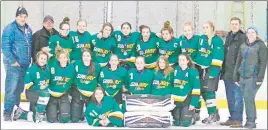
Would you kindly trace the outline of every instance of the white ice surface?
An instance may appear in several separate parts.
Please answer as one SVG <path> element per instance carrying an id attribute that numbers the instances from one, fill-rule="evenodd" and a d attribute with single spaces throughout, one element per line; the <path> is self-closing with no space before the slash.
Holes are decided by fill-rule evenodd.
<path id="1" fill-rule="evenodd" d="M 91 129 L 92 127 L 88 125 L 84 120 L 84 122 L 76 123 L 68 123 L 64 124 L 58 123 L 50 123 L 44 122 L 36 124 L 36 123 L 26 121 L 22 120 L 15 121 L 11 122 L 5 122 L 2 117 L 1 119 L 1 129 Z M 228 129 L 229 127 L 219 125 L 219 121 L 217 124 L 209 125 L 202 124 L 199 120 L 196 124 L 196 125 L 186 128 L 182 127 L 172 127 L 167 129 Z M 257 119 L 256 121 L 257 125 L 257 129 L 267 129 L 267 110 L 258 110 L 257 113 Z M 228 119 L 229 115 L 228 109 L 221 109 L 220 108 L 219 113 L 220 111 L 221 121 L 225 121 Z M 202 109 L 201 112 L 201 119 L 202 119 L 208 116 L 207 114 L 207 110 L 206 109 Z M 29 104 L 27 103 L 21 103 L 21 107 L 26 110 L 30 109 L 28 108 Z M 102 129 L 104 128 L 98 127 L 94 127 L 94 129 Z M 246 121 L 245 112 L 244 113 L 244 122 Z M 111 129 L 121 129 L 117 127 L 115 128 L 108 128 Z M 1 110 L 3 110 L 3 103 L 1 106 Z M 127 129 L 131 129 L 133 128 L 129 128 Z M 2 116 L 2 114 L 1 113 L 1 118 Z"/>

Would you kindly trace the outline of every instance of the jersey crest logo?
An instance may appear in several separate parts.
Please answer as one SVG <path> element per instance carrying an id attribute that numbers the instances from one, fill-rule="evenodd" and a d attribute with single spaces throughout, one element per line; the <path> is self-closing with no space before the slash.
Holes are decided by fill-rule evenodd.
<path id="1" fill-rule="evenodd" d="M 51 69 L 51 74 L 55 74 L 55 70 L 53 66 Z"/>
<path id="2" fill-rule="evenodd" d="M 104 73 L 102 71 L 100 74 L 101 78 L 104 78 Z"/>
<path id="3" fill-rule="evenodd" d="M 37 79 L 41 78 L 40 77 L 40 73 L 38 72 L 36 72 Z"/>

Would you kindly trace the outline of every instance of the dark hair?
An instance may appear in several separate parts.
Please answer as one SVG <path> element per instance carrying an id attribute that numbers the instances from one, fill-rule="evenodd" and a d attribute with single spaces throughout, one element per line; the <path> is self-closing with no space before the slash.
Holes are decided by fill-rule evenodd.
<path id="1" fill-rule="evenodd" d="M 232 17 L 230 21 L 230 22 L 234 20 L 238 20 L 240 25 L 242 23 L 240 19 L 237 17 Z"/>
<path id="2" fill-rule="evenodd" d="M 90 61 L 89 70 L 89 74 L 95 76 L 95 65 L 93 63 L 92 59 Z M 83 54 L 87 52 L 89 53 L 92 58 L 92 54 L 93 53 L 89 50 L 85 48 L 83 48 L 82 51 L 82 56 L 83 58 Z"/>
<path id="3" fill-rule="evenodd" d="M 99 87 L 96 87 L 91 98 L 91 101 L 96 104 L 98 104 L 97 100 L 96 99 L 95 94 L 97 90 L 101 90 L 104 96 L 105 96 L 105 91 L 101 86 L 97 86 Z"/>
<path id="4" fill-rule="evenodd" d="M 171 24 L 170 21 L 166 21 L 164 24 L 164 26 L 161 30 L 161 32 L 162 32 L 167 30 L 170 34 L 174 34 L 173 28 L 169 25 Z"/>
<path id="5" fill-rule="evenodd" d="M 145 25 L 140 25 L 139 28 L 141 34 L 142 32 L 142 30 L 146 28 L 149 29 L 150 33 L 151 31 L 151 30 L 149 26 Z"/>
<path id="6" fill-rule="evenodd" d="M 42 51 L 40 51 L 37 53 L 35 59 L 36 57 L 36 62 L 35 62 L 38 66 L 39 64 L 38 63 L 38 59 L 41 55 L 45 55 L 47 58 L 48 61 L 49 56 L 46 52 Z"/>
<path id="7" fill-rule="evenodd" d="M 170 73 L 174 71 L 174 70 L 169 64 L 168 60 L 168 56 L 164 55 L 163 55 L 161 56 L 160 56 L 157 62 L 156 71 L 159 71 L 160 69 L 159 65 L 160 59 L 164 60 L 165 61 L 165 65 L 164 74 L 166 78 Z"/>
<path id="8" fill-rule="evenodd" d="M 190 56 L 186 54 L 180 54 L 179 57 L 181 56 L 185 56 L 188 61 L 189 61 L 187 65 L 189 68 L 194 68 L 194 64 Z"/>
<path id="9" fill-rule="evenodd" d="M 71 20 L 67 17 L 65 17 L 61 23 L 60 22 L 59 28 L 62 29 L 62 27 L 65 23 L 66 24 L 70 26 L 69 21 Z"/>
<path id="10" fill-rule="evenodd" d="M 114 30 L 114 29 L 111 23 L 107 22 L 108 23 L 104 23 L 100 32 L 104 33 L 103 32 L 104 28 L 107 26 L 109 26 L 111 28 L 111 32 L 110 36 Z"/>
<path id="11" fill-rule="evenodd" d="M 121 29 L 122 29 L 124 25 L 128 25 L 130 28 L 131 29 L 132 29 L 131 24 L 129 22 L 125 22 L 121 24 Z"/>

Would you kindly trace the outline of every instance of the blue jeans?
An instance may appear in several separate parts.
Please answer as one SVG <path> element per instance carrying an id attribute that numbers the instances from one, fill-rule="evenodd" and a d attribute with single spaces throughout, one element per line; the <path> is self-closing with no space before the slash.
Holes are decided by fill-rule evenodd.
<path id="1" fill-rule="evenodd" d="M 257 118 L 257 114 L 255 100 L 256 94 L 259 89 L 261 85 L 256 85 L 256 78 L 252 78 L 244 79 L 241 77 L 240 78 L 240 84 L 241 90 L 243 94 L 243 96 L 245 103 L 246 115 L 247 123 L 255 123 L 255 121 Z"/>
<path id="2" fill-rule="evenodd" d="M 4 107 L 4 115 L 10 114 L 13 111 L 13 107 L 20 104 L 20 96 L 24 89 L 24 79 L 26 72 L 27 68 L 23 67 L 15 66 L 14 67 L 10 65 L 6 64 L 5 65 L 6 76 L 5 81 L 5 90 Z"/>
<path id="3" fill-rule="evenodd" d="M 224 80 L 225 87 L 226 91 L 226 95 L 228 103 L 228 107 L 230 115 L 231 120 L 234 120 L 242 122 L 243 120 L 243 113 L 244 105 L 242 92 L 240 87 L 235 84 L 235 82 L 227 80 Z"/>

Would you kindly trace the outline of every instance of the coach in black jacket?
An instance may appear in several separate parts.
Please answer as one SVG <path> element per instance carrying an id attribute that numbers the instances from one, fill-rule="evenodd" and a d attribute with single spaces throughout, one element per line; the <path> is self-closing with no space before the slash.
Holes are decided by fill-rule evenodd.
<path id="1" fill-rule="evenodd" d="M 237 128 L 242 127 L 243 115 L 243 108 L 244 108 L 243 104 L 243 99 L 240 87 L 236 85 L 234 81 L 233 80 L 233 75 L 236 63 L 236 60 L 238 56 L 239 49 L 242 43 L 246 43 L 245 42 L 247 38 L 245 33 L 240 29 L 241 27 L 241 21 L 238 17 L 233 17 L 230 22 L 231 26 L 231 30 L 227 35 L 224 47 L 225 56 L 222 70 L 221 77 L 223 78 L 225 85 L 226 95 L 228 103 L 228 107 L 230 115 L 229 119 L 225 122 L 221 123 L 221 125 L 225 125 L 230 126 L 233 128 Z"/>
<path id="2" fill-rule="evenodd" d="M 42 50 L 48 52 L 49 52 L 48 44 L 49 38 L 53 35 L 58 34 L 58 31 L 53 28 L 54 22 L 54 20 L 52 16 L 49 15 L 45 16 L 45 17 L 43 21 L 43 28 L 40 30 L 34 33 L 32 39 L 33 37 L 32 48 L 32 58 L 35 63 L 35 57 L 38 51 Z"/>

